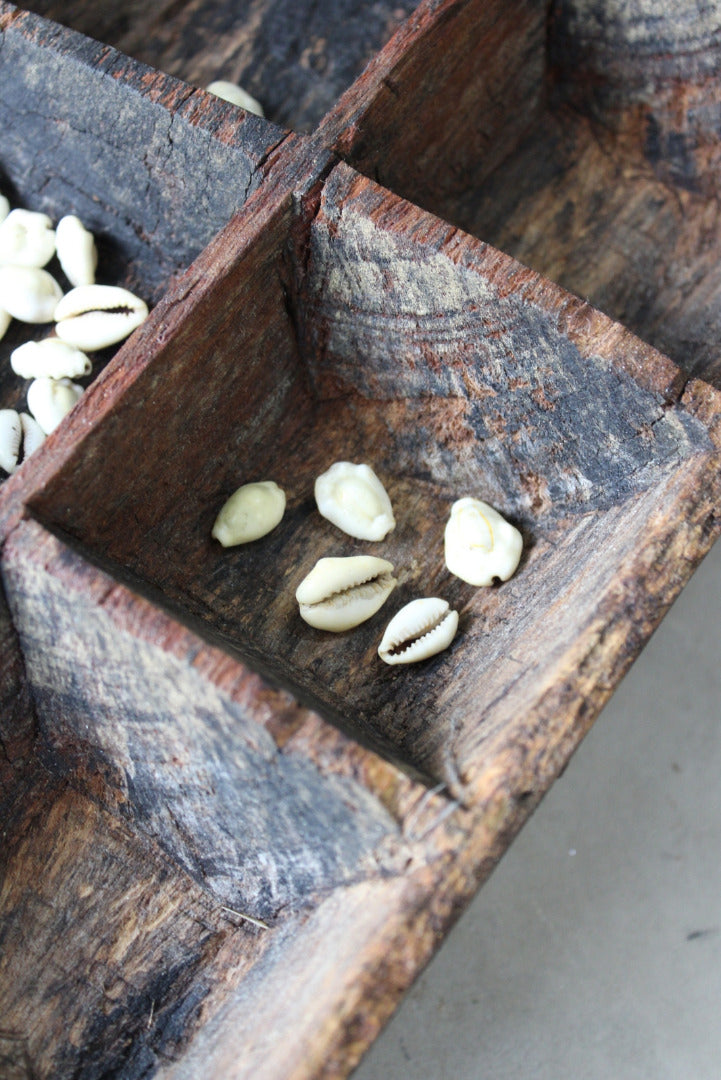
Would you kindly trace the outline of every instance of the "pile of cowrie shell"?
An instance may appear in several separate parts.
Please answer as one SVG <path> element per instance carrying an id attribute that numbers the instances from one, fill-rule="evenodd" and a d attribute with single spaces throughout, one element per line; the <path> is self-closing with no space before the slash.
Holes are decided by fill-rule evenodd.
<path id="1" fill-rule="evenodd" d="M 372 617 L 385 603 L 397 583 L 392 562 L 370 555 L 321 558 L 295 591 L 301 617 L 312 627 L 333 632 L 345 632 Z M 473 586 L 490 585 L 496 577 L 506 582 L 517 569 L 522 550 L 522 534 L 489 505 L 478 498 L 465 497 L 453 503 L 444 536 L 445 563 L 450 572 Z M 381 541 L 396 527 L 388 492 L 368 464 L 336 462 L 315 481 L 315 501 L 321 515 L 347 534 L 357 539 Z M 457 632 L 459 616 L 441 597 L 421 597 L 406 604 L 388 623 L 377 653 L 386 664 L 405 664 L 424 660 L 449 647 Z M 224 503 L 211 533 L 225 547 L 261 538 L 281 523 L 286 503 L 285 493 L 271 480 L 243 485 Z"/>
<path id="2" fill-rule="evenodd" d="M 91 374 L 92 362 L 86 354 L 121 342 L 149 315 L 146 303 L 124 288 L 96 284 L 97 250 L 93 235 L 74 214 L 62 217 L 55 228 L 49 216 L 41 212 L 11 208 L 7 199 L 0 195 L 0 339 L 4 336 L 13 318 L 32 325 L 55 323 L 55 336 L 26 342 L 11 353 L 11 365 L 16 375 L 31 381 L 27 391 L 28 414 L 11 409 L 0 410 L 0 468 L 11 474 L 44 440 L 81 397 L 85 387 L 71 380 Z M 71 288 L 66 294 L 46 266 L 55 256 Z"/>

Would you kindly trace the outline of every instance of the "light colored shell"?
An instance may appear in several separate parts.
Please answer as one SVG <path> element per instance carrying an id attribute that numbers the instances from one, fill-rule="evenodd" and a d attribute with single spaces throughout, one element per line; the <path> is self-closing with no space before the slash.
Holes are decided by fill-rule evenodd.
<path id="1" fill-rule="evenodd" d="M 379 656 L 386 663 L 391 665 L 412 663 L 426 659 L 448 647 L 455 636 L 458 625 L 458 613 L 450 609 L 448 604 L 443 598 L 419 598 L 409 603 L 397 613 L 388 625 L 378 649 Z"/>
<path id="2" fill-rule="evenodd" d="M 315 499 L 321 515 L 349 535 L 359 539 L 375 541 L 382 540 L 396 525 L 390 500 L 381 482 L 369 465 L 342 461 L 334 464 L 315 481 Z"/>
<path id="3" fill-rule="evenodd" d="M 124 339 L 147 318 L 148 308 L 143 300 L 122 287 L 103 285 L 83 285 L 70 290 L 57 305 L 54 316 L 57 323 L 56 333 L 62 340 L 83 350 L 91 351 L 115 344 Z"/>
<path id="4" fill-rule="evenodd" d="M 1 409 L 0 414 L 0 467 L 9 474 L 14 472 L 17 464 L 22 436 L 22 426 L 18 413 L 12 409 Z"/>
<path id="5" fill-rule="evenodd" d="M 12 266 L 0 266 L 0 306 L 13 317 L 34 325 L 53 321 L 56 308 L 63 295 L 60 286 L 47 271 L 39 268 Z"/>
<path id="6" fill-rule="evenodd" d="M 56 241 L 51 219 L 46 214 L 20 209 L 11 210 L 0 224 L 0 264 L 7 265 L 41 268 L 50 261 L 56 250 Z"/>
<path id="7" fill-rule="evenodd" d="M 2 223 L 8 215 L 10 211 L 10 204 L 8 199 L 4 195 L 0 195 L 0 223 Z"/>
<path id="8" fill-rule="evenodd" d="M 82 351 L 56 338 L 51 337 L 38 341 L 29 341 L 13 350 L 10 360 L 13 371 L 22 378 L 31 379 L 45 377 L 57 379 L 82 377 L 92 373 L 92 362 Z"/>
<path id="9" fill-rule="evenodd" d="M 66 379 L 58 380 L 47 378 L 38 378 L 30 384 L 27 394 L 28 409 L 44 433 L 49 435 L 73 407 L 83 392 L 83 387 Z"/>
<path id="10" fill-rule="evenodd" d="M 20 414 L 23 435 L 22 446 L 23 461 L 29 457 L 44 441 L 46 437 L 40 426 L 34 418 L 27 413 L 24 412 Z"/>
<path id="11" fill-rule="evenodd" d="M 76 215 L 65 215 L 58 223 L 56 229 L 56 241 L 57 253 L 63 272 L 73 286 L 94 285 L 98 256 L 93 235 Z"/>
<path id="12" fill-rule="evenodd" d="M 264 112 L 261 104 L 239 85 L 225 80 L 217 80 L 212 82 L 206 87 L 207 91 L 214 95 L 246 110 L 260 117 L 264 117 Z"/>
<path id="13" fill-rule="evenodd" d="M 12 320 L 11 316 L 8 312 L 1 308 L 0 309 L 0 340 L 4 336 Z"/>
<path id="14" fill-rule="evenodd" d="M 225 547 L 251 542 L 264 536 L 278 525 L 284 514 L 286 503 L 285 493 L 274 481 L 262 481 L 243 485 L 233 493 L 220 510 L 212 530 L 212 536 Z"/>
<path id="15" fill-rule="evenodd" d="M 494 578 L 508 580 L 517 568 L 522 550 L 522 537 L 519 531 L 509 523 L 493 508 L 481 500 L 467 497 L 456 501 L 452 506 L 449 520 L 445 530 L 445 559 L 448 570 L 461 579 L 475 586 L 490 586 Z"/>
<path id="16" fill-rule="evenodd" d="M 310 625 L 319 629 L 340 632 L 357 626 L 377 612 L 395 587 L 397 581 L 392 577 L 393 565 L 386 560 L 372 556 L 322 557 L 295 591 L 301 617 Z"/>

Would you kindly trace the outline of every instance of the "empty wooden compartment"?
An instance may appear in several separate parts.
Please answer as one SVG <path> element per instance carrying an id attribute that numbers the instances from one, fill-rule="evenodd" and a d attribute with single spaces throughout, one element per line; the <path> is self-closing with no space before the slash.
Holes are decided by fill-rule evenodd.
<path id="1" fill-rule="evenodd" d="M 706 484 L 696 488 L 699 466 L 714 472 L 715 447 L 694 398 L 677 369 L 599 314 L 491 249 L 484 248 L 339 165 L 320 188 L 302 197 L 294 219 L 289 192 L 276 210 L 222 236 L 195 266 L 170 324 L 162 306 L 139 333 L 124 365 L 137 373 L 118 389 L 118 402 L 29 505 L 44 524 L 79 542 L 84 552 L 203 624 L 217 640 L 348 730 L 410 769 L 463 795 L 489 740 L 521 716 L 539 712 L 535 724 L 552 719 L 539 704 L 551 684 L 571 684 L 580 649 L 596 649 L 601 611 L 606 642 L 616 615 L 604 607 L 620 588 L 637 624 L 630 643 L 619 626 L 613 667 L 623 668 L 659 615 L 647 575 L 679 574 L 662 561 L 678 530 L 713 531 L 713 495 Z M 398 571 L 400 586 L 379 616 L 341 638 L 305 627 L 298 614 L 294 590 L 320 556 L 360 553 L 387 555 Z M 445 570 L 442 535 L 452 501 L 466 495 L 484 497 L 524 531 L 526 554 L 516 578 L 499 588 L 474 589 Z M 337 460 L 369 462 L 383 481 L 395 508 L 397 528 L 381 543 L 351 541 L 318 515 L 313 498 L 313 479 Z M 392 611 L 416 595 L 444 595 L 461 613 L 461 631 L 451 650 L 418 669 L 385 669 L 375 654 L 382 627 Z M 241 482 L 275 479 L 289 496 L 284 522 L 265 539 L 240 548 L 224 550 L 209 535 L 220 505 Z M 107 392 L 102 380 L 89 392 L 88 405 Z"/>

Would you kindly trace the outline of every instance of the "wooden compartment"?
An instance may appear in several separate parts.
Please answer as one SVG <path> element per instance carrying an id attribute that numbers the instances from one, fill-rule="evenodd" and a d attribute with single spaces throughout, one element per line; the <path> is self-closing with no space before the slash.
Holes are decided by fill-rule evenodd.
<path id="1" fill-rule="evenodd" d="M 137 63 L 106 47 L 4 4 L 0 5 L 0 27 L 3 37 L 3 60 L 0 66 L 0 117 L 4 131 L 0 160 L 0 188 L 14 206 L 46 212 L 55 223 L 64 214 L 77 214 L 95 234 L 99 252 L 98 282 L 127 286 L 152 305 L 259 185 L 266 165 L 287 132 Z M 0 395 L 4 406 L 23 404 L 26 385 L 10 370 L 8 359 L 13 348 L 29 338 L 46 336 L 53 327 L 13 323 L 0 344 Z M 48 267 L 68 289 L 56 259 Z M 96 358 L 96 371 L 113 355 L 110 349 Z"/>
<path id="2" fill-rule="evenodd" d="M 508 253 L 587 300 L 672 357 L 686 371 L 719 385 L 719 257 L 718 191 L 721 11 L 718 2 L 638 5 L 627 0 L 611 5 L 602 0 L 470 0 L 466 3 L 424 3 L 325 120 L 325 138 L 352 164 L 388 187 Z"/>
<path id="3" fill-rule="evenodd" d="M 546 4 L 422 3 L 308 138 L 292 135 L 8 4 L 1 5 L 0 102 L 11 137 L 1 163 L 14 197 L 25 206 L 84 215 L 100 235 L 102 265 L 155 303 L 150 317 L 103 370 L 62 425 L 1 490 L 0 810 L 4 820 L 0 914 L 0 1066 L 8 1075 L 302 1078 L 345 1077 L 560 770 L 719 530 L 719 393 L 550 280 L 401 198 L 407 181 L 442 193 L 438 208 L 461 206 L 473 161 L 491 178 L 515 159 L 529 118 L 547 114 Z M 401 582 L 383 611 L 356 631 L 330 639 L 299 621 L 293 593 L 318 556 L 351 548 L 389 555 Z M 523 530 L 526 554 L 513 580 L 480 591 L 450 577 L 443 565 L 442 532 L 450 503 L 461 494 L 482 494 Z M 352 543 L 320 518 L 312 503 L 313 478 L 336 459 L 369 460 L 389 488 L 399 524 L 382 545 Z M 462 614 L 452 648 L 417 669 L 385 669 L 374 653 L 387 617 L 417 591 L 446 595 Z M 245 549 L 221 550 L 209 536 L 220 503 L 240 482 L 271 476 L 289 492 L 288 513 L 275 533 Z M 209 5 L 163 8 L 152 38 L 138 8 L 76 5 L 65 9 L 80 24 L 182 58 L 193 22 Z M 194 61 L 203 80 L 222 39 L 227 10 L 218 4 Z M 263 35 L 228 37 L 228 57 L 262 59 Z M 331 61 L 327 86 L 291 99 L 325 110 L 339 93 Z M 350 34 L 338 70 L 355 71 L 371 40 Z M 470 106 L 483 101 L 495 76 L 506 104 L 480 111 L 465 142 Z M 285 8 L 254 6 L 262 30 Z M 16 382 L 3 384 L 3 404 L 19 400 Z M 371 178 L 334 158 L 333 150 L 353 158 Z"/>
<path id="4" fill-rule="evenodd" d="M 229 3 L 225 0 L 172 0 L 150 6 L 137 3 L 60 3 L 56 0 L 33 0 L 27 6 L 38 13 L 112 45 L 128 55 L 201 88 L 220 78 L 239 83 L 260 102 L 268 118 L 295 131 L 311 132 L 417 5 L 417 0 L 257 0 Z"/>
<path id="5" fill-rule="evenodd" d="M 690 493 L 700 465 L 714 472 L 716 447 L 678 370 L 589 308 L 501 255 L 434 220 L 340 165 L 318 191 L 310 189 L 294 222 L 290 194 L 282 198 L 277 212 L 224 234 L 194 267 L 175 329 L 169 329 L 162 310 L 142 328 L 124 362 L 138 373 L 122 387 L 122 397 L 29 505 L 47 527 L 77 541 L 88 555 L 204 625 L 217 640 L 350 732 L 432 782 L 446 782 L 459 798 L 494 736 L 521 715 L 536 711 L 547 686 L 568 677 L 569 654 L 598 633 L 598 616 L 618 588 L 631 592 L 639 620 L 652 589 L 637 564 L 645 550 L 670 544 L 679 526 L 703 529 L 714 504 L 706 488 Z M 387 555 L 399 571 L 399 588 L 377 617 L 341 638 L 307 628 L 298 615 L 294 589 L 321 555 L 362 552 Z M 452 500 L 468 494 L 488 499 L 523 529 L 527 553 L 513 581 L 498 588 L 476 590 L 451 577 L 443 560 L 443 532 Z M 313 479 L 337 460 L 368 461 L 387 486 L 399 522 L 395 531 L 379 544 L 354 542 L 324 521 L 314 508 Z M 418 669 L 385 669 L 375 654 L 382 628 L 394 610 L 416 595 L 444 595 L 461 613 L 461 632 L 451 650 Z M 287 491 L 289 504 L 283 523 L 265 541 L 228 552 L 209 536 L 218 508 L 241 482 L 273 478 Z M 621 667 L 639 645 L 617 640 Z M 664 575 L 657 550 L 650 573 Z"/>

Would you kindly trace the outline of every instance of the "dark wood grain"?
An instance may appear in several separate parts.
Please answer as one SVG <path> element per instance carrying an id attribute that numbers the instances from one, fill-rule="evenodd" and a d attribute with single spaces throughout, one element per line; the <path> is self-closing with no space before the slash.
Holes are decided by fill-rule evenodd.
<path id="1" fill-rule="evenodd" d="M 600 4 L 599 0 L 428 0 L 418 5 L 221 5 L 201 1 L 156 6 L 68 4 L 60 17 L 198 85 L 219 75 L 246 81 L 279 120 L 318 127 L 309 139 L 287 133 L 97 43 L 1 3 L 0 112 L 8 134 L 1 155 L 8 193 L 26 206 L 83 215 L 99 235 L 104 268 L 154 301 L 152 316 L 107 366 L 70 416 L 0 494 L 1 657 L 0 674 L 0 1072 L 9 1076 L 186 1080 L 202 1075 L 287 1080 L 345 1077 L 558 774 L 720 529 L 720 395 L 689 372 L 716 377 L 717 5 Z M 390 556 L 400 581 L 386 611 L 354 632 L 330 638 L 300 621 L 292 594 L 319 555 L 349 553 L 349 547 Z M 515 578 L 481 591 L 450 577 L 443 564 L 442 535 L 449 504 L 463 493 L 489 498 L 523 529 L 526 551 Z M 354 544 L 318 516 L 311 496 L 314 477 L 336 459 L 369 460 L 389 489 L 399 523 L 384 545 Z M 460 634 L 447 652 L 414 669 L 385 669 L 374 654 L 386 617 L 418 592 L 446 595 L 461 612 Z M 223 550 L 209 538 L 217 508 L 240 482 L 272 476 L 288 491 L 288 513 L 275 533 L 245 549 Z M 622 326 L 512 257 L 514 253 L 624 319 Z M 681 368 L 628 331 L 630 326 L 670 349 Z M 510 255 L 457 230 L 459 221 L 508 248 Z M 397 32 L 336 104 L 332 104 L 396 26 Z M 444 214 L 443 221 L 402 199 L 403 193 Z M 20 399 L 8 380 L 3 404 Z"/>
<path id="2" fill-rule="evenodd" d="M 55 0 L 31 0 L 29 8 L 110 44 L 139 60 L 200 88 L 219 78 L 239 83 L 262 104 L 265 114 L 277 123 L 297 131 L 312 131 L 415 6 L 417 0 L 321 0 L 243 0 L 229 5 L 225 0 L 188 0 L 149 5 L 131 4 L 59 3 Z"/>
<path id="3" fill-rule="evenodd" d="M 143 846 L 118 820 L 70 788 L 47 785 L 30 788 L 9 848 L 5 844 L 2 856 L 2 907 L 0 911 L 0 1006 L 3 1036 L 21 1053 L 29 1077 L 90 1077 L 100 1075 L 148 1076 L 178 1055 L 204 1008 L 220 968 L 230 984 L 252 968 L 269 944 L 269 938 L 252 925 L 231 917 L 205 896 L 182 871 L 148 845 Z"/>
<path id="4" fill-rule="evenodd" d="M 123 385 L 122 408 L 114 409 L 31 505 L 44 522 L 79 542 L 89 555 L 201 621 L 206 633 L 344 728 L 410 769 L 462 792 L 485 739 L 537 705 L 537 693 L 566 663 L 567 650 L 595 640 L 597 607 L 620 592 L 633 607 L 651 587 L 632 560 L 656 544 L 669 544 L 690 514 L 701 552 L 715 532 L 717 448 L 708 428 L 687 407 L 679 369 L 612 322 L 500 253 L 430 217 L 341 165 L 294 205 L 282 192 L 272 219 L 268 208 L 238 234 L 233 225 L 206 255 L 215 275 L 196 265 L 182 325 L 159 347 L 152 319 L 135 346 L 136 377 Z M 298 617 L 294 589 L 319 556 L 364 551 L 387 555 L 398 569 L 400 586 L 386 612 L 340 638 L 307 628 Z M 468 494 L 488 499 L 522 527 L 527 552 L 517 578 L 499 588 L 476 590 L 449 576 L 443 560 L 443 531 L 452 500 Z M 314 478 L 335 460 L 367 461 L 378 471 L 396 508 L 397 528 L 383 544 L 355 544 L 318 516 L 312 496 Z M 384 669 L 374 651 L 392 612 L 417 594 L 446 596 L 461 612 L 461 633 L 451 650 L 418 669 Z M 288 492 L 288 512 L 278 529 L 263 541 L 227 552 L 209 538 L 221 502 L 241 482 L 272 477 Z M 155 419 L 141 458 L 131 452 L 128 409 L 147 430 Z M 618 637 L 613 665 L 627 665 L 640 640 Z M 696 490 L 684 476 L 698 468 L 709 470 L 709 483 Z M 194 379 L 201 325 L 204 342 L 202 386 Z M 209 454 L 208 430 L 225 453 Z M 651 610 L 640 638 L 662 614 Z M 648 574 L 677 573 L 654 565 Z"/>
<path id="5" fill-rule="evenodd" d="M 114 595 L 110 579 L 90 574 L 61 544 L 44 538 L 37 526 L 16 531 L 6 545 L 4 576 L 19 633 L 40 728 L 38 751 L 53 772 L 83 774 L 87 785 L 153 838 L 221 902 L 257 918 L 274 920 L 281 909 L 301 907 L 313 895 L 362 878 L 378 864 L 378 850 L 397 830 L 392 817 L 349 777 L 323 777 L 303 758 L 278 752 L 274 738 L 258 722 L 258 716 L 292 714 L 295 704 L 284 695 L 262 694 L 262 686 L 246 674 L 247 687 L 233 697 L 215 689 L 195 669 L 197 642 L 176 640 L 176 658 L 153 644 L 153 614 L 134 597 L 133 623 L 149 623 L 142 640 L 122 632 L 128 612 Z"/>
<path id="6" fill-rule="evenodd" d="M 717 208 L 719 165 L 719 4 L 608 4 L 598 0 L 557 0 L 550 4 L 469 2 L 465 4 L 421 4 L 413 17 L 352 88 L 326 122 L 326 139 L 362 172 L 512 255 L 601 309 L 671 357 L 687 372 L 720 385 L 721 376 L 714 342 L 718 339 L 720 235 Z M 432 62 L 442 40 L 443 63 Z"/>
<path id="7" fill-rule="evenodd" d="M 324 139 L 364 173 L 434 212 L 469 187 L 469 182 L 490 174 L 542 112 L 547 0 L 424 0 L 328 115 L 320 128 Z"/>
<path id="8" fill-rule="evenodd" d="M 66 213 L 77 214 L 95 236 L 99 253 L 98 282 L 126 286 L 152 305 L 262 181 L 263 166 L 285 137 L 285 132 L 124 57 L 108 47 L 0 3 L 0 122 L 4 134 L 0 154 L 0 190 L 13 205 L 47 213 L 55 223 Z M 30 326 L 14 321 L 0 344 L 0 397 L 3 407 L 25 408 L 27 383 L 12 373 L 8 361 L 12 349 L 30 338 L 45 337 L 53 327 Z M 66 291 L 69 287 L 55 258 L 48 267 Z M 96 371 L 111 359 L 112 348 L 94 356 Z"/>
<path id="9" fill-rule="evenodd" d="M 100 275 L 142 292 L 149 303 L 157 301 L 175 273 L 185 268 L 260 183 L 263 162 L 283 137 L 283 131 L 178 81 L 128 59 L 106 45 L 91 41 L 3 3 L 0 7 L 2 42 L 0 69 L 0 118 L 4 130 L 0 164 L 3 190 L 12 203 L 44 211 L 55 220 L 64 213 L 76 213 L 97 236 L 100 250 Z"/>

